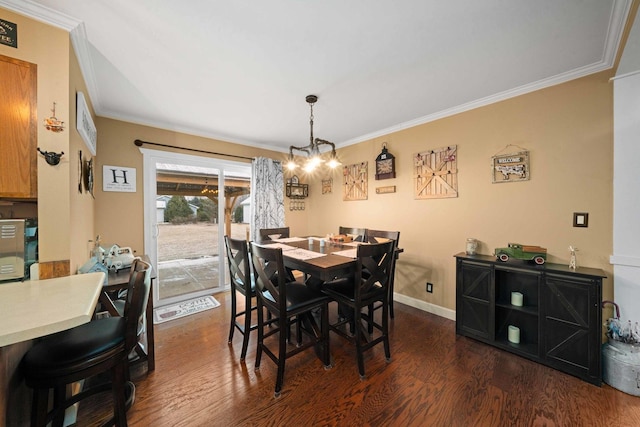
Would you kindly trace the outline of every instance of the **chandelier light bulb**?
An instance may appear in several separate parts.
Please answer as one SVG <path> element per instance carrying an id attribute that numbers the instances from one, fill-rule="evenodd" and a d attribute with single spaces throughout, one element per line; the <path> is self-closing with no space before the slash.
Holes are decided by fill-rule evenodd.
<path id="1" fill-rule="evenodd" d="M 340 162 L 335 158 L 331 158 L 327 164 L 331 169 L 333 169 L 337 168 L 340 164 Z"/>

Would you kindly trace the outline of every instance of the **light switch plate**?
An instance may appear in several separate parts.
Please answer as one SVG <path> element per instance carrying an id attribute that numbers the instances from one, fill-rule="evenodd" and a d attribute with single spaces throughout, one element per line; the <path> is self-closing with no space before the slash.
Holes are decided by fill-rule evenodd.
<path id="1" fill-rule="evenodd" d="M 588 218 L 589 214 L 587 213 L 582 213 L 574 212 L 573 217 L 573 226 L 576 227 L 588 227 Z"/>

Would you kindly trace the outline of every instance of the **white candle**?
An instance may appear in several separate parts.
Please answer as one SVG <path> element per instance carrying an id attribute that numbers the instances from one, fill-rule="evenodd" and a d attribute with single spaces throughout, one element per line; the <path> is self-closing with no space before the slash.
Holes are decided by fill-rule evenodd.
<path id="1" fill-rule="evenodd" d="M 523 304 L 523 294 L 519 292 L 512 292 L 511 295 L 511 304 L 515 306 L 522 306 Z"/>
<path id="2" fill-rule="evenodd" d="M 517 326 L 509 325 L 508 328 L 508 340 L 512 343 L 519 344 L 520 342 L 520 330 Z"/>

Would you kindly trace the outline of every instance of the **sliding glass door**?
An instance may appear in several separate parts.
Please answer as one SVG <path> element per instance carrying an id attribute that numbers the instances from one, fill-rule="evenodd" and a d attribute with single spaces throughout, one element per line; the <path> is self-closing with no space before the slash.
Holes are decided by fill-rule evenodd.
<path id="1" fill-rule="evenodd" d="M 224 255 L 224 234 L 239 238 L 245 238 L 247 234 L 250 208 L 248 201 L 250 188 L 251 164 L 152 150 L 142 149 L 144 157 L 145 193 L 145 248 L 156 270 L 157 279 L 154 283 L 154 306 L 160 306 L 195 297 L 218 292 L 227 289 L 226 261 Z"/>

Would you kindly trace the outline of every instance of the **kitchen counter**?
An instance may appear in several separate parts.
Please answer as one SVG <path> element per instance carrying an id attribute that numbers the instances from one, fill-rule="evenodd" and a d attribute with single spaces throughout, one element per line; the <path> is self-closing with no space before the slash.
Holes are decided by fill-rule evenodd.
<path id="1" fill-rule="evenodd" d="M 0 284 L 0 347 L 47 335 L 77 326 L 91 321 L 104 281 L 104 273 L 98 272 L 50 279 L 8 283 Z"/>
<path id="2" fill-rule="evenodd" d="M 0 427 L 28 426 L 31 403 L 31 393 L 27 388 L 19 369 L 20 360 L 32 345 L 33 339 L 78 326 L 91 321 L 104 281 L 104 273 L 99 272 L 42 280 L 36 280 L 20 282 L 0 283 Z"/>

